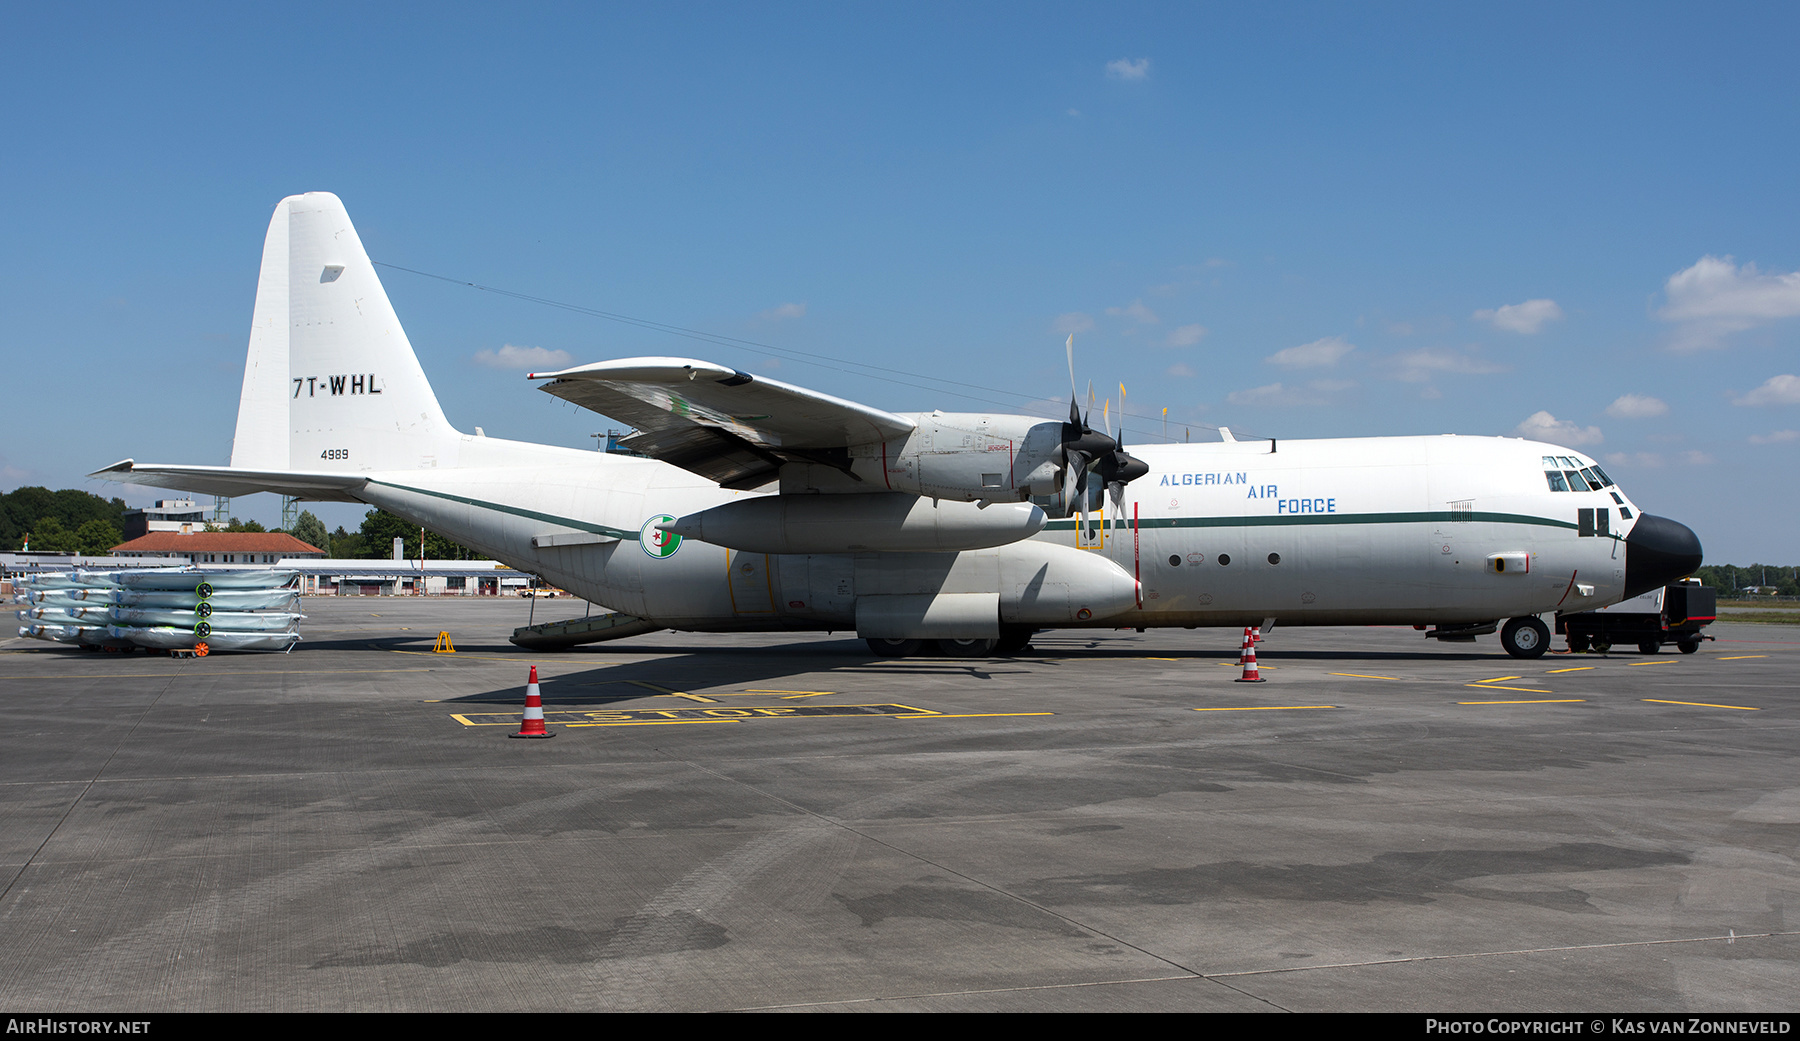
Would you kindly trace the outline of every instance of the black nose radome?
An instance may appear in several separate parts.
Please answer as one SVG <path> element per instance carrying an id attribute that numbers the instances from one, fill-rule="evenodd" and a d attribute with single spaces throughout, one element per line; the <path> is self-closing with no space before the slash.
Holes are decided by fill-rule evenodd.
<path id="1" fill-rule="evenodd" d="M 1625 597 L 1630 598 L 1663 586 L 1698 569 L 1703 559 L 1701 544 L 1694 532 L 1681 523 L 1655 515 L 1641 514 L 1627 538 Z"/>

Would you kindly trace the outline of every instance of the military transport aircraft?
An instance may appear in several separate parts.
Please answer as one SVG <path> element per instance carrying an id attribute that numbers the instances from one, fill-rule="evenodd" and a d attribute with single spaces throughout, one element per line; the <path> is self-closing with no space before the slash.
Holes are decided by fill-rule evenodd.
<path id="1" fill-rule="evenodd" d="M 696 359 L 635 357 L 531 375 L 548 393 L 635 425 L 628 455 L 517 442 L 458 432 L 445 417 L 340 200 L 313 192 L 279 202 L 265 242 L 230 466 L 116 463 L 93 476 L 219 495 L 259 492 L 376 505 L 612 610 L 565 642 L 618 638 L 661 629 L 857 631 L 877 654 L 982 654 L 1020 650 L 1037 629 L 1070 627 L 1412 624 L 1446 640 L 1495 632 L 1512 656 L 1537 657 L 1550 642 L 1541 614 L 1599 607 L 1664 584 L 1701 564 L 1700 542 L 1685 525 L 1643 513 L 1593 460 L 1566 448 L 1512 438 L 1437 436 L 1133 446 L 1134 455 L 1072 408 L 1067 423 L 1008 414 L 894 414 Z"/>

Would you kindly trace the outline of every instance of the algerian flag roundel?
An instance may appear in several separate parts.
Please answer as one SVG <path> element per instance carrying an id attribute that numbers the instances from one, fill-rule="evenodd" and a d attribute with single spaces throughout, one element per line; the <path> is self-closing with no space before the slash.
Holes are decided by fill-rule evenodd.
<path id="1" fill-rule="evenodd" d="M 682 541 L 682 536 L 657 529 L 656 525 L 674 520 L 671 515 L 660 515 L 647 520 L 640 530 L 640 544 L 644 552 L 653 557 L 666 558 L 676 553 Z"/>

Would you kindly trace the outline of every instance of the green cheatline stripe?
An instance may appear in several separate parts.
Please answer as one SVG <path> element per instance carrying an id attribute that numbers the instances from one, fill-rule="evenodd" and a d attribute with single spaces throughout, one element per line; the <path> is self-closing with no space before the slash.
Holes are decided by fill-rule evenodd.
<path id="1" fill-rule="evenodd" d="M 527 518 L 629 541 L 640 541 L 639 532 L 625 530 L 512 506 L 454 494 L 371 479 L 370 483 Z"/>
<path id="2" fill-rule="evenodd" d="M 1317 514 L 1205 517 L 1149 518 L 1138 521 L 1139 529 L 1320 525 L 1377 524 L 1479 521 L 1526 524 L 1577 530 L 1577 523 L 1529 515 L 1488 512 L 1476 512 L 1453 518 L 1449 511 L 1417 511 L 1350 514 Z M 1080 522 L 1072 518 L 1048 522 L 1044 530 L 1074 530 Z M 1130 521 L 1115 520 L 1102 522 L 1111 529 L 1130 529 Z"/>
<path id="3" fill-rule="evenodd" d="M 1383 513 L 1208 517 L 1150 518 L 1138 521 L 1141 529 L 1410 523 L 1478 521 L 1525 524 L 1576 530 L 1577 523 L 1529 515 L 1491 512 L 1476 512 L 1454 519 L 1449 511 L 1384 512 Z M 640 533 L 465 496 L 371 479 L 369 483 L 376 484 L 629 541 L 639 541 Z M 1073 531 L 1080 522 L 1072 518 L 1047 522 L 1044 531 Z M 1101 521 L 1104 527 L 1116 530 L 1129 530 L 1130 521 Z M 1609 534 L 1616 541 L 1622 536 Z"/>

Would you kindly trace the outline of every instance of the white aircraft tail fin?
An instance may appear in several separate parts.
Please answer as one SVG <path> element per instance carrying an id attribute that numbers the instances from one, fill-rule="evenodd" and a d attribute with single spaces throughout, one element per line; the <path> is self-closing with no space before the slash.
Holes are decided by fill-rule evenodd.
<path id="1" fill-rule="evenodd" d="M 231 460 L 232 468 L 266 471 L 296 470 L 353 473 L 455 465 L 459 435 L 450 427 L 341 201 L 333 193 L 315 192 L 284 198 L 275 209 L 265 242 Z"/>

